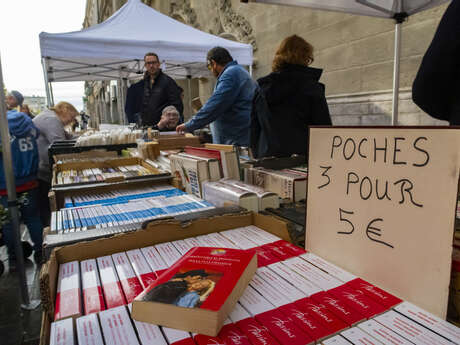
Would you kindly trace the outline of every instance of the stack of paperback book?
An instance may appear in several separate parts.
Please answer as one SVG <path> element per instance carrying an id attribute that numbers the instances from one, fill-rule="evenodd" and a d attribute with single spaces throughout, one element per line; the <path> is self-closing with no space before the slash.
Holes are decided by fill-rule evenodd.
<path id="1" fill-rule="evenodd" d="M 71 301 L 77 305 L 66 305 L 69 311 L 57 310 L 59 315 L 51 327 L 50 344 L 55 345 L 65 335 L 68 344 L 86 344 L 147 344 L 202 345 L 217 344 L 240 345 L 375 344 L 422 344 L 427 345 L 460 343 L 460 329 L 410 303 L 406 302 L 318 257 L 289 244 L 254 226 L 250 226 L 149 247 L 81 262 L 79 271 L 75 262 L 61 265 L 59 276 L 61 290 L 57 297 Z M 216 335 L 206 335 L 193 332 L 198 326 L 184 327 L 188 320 L 179 316 L 185 310 L 196 309 L 195 324 L 210 324 L 210 319 L 198 316 L 205 303 L 211 303 L 228 285 L 223 283 L 222 269 L 210 269 L 218 260 L 208 263 L 207 254 L 191 251 L 187 260 L 182 272 L 178 263 L 165 272 L 164 270 L 190 248 L 204 244 L 215 249 L 214 258 L 221 250 L 224 258 L 228 247 L 261 248 L 275 258 L 275 262 L 267 260 L 259 267 Z M 153 308 L 160 304 L 172 304 L 169 315 L 155 315 L 157 325 L 138 320 L 144 305 L 150 303 Z M 173 319 L 176 314 L 176 330 L 165 325 L 166 319 Z M 149 286 L 130 306 L 129 301 L 145 286 Z M 74 291 L 62 290 L 64 286 L 77 286 Z M 83 306 L 78 306 L 79 295 L 83 295 Z M 94 304 L 88 313 L 87 300 Z M 78 282 L 77 275 L 81 273 L 81 286 Z M 76 319 L 74 327 L 71 316 Z M 70 279 L 65 284 L 62 279 Z M 164 260 L 159 264 L 160 257 Z"/>

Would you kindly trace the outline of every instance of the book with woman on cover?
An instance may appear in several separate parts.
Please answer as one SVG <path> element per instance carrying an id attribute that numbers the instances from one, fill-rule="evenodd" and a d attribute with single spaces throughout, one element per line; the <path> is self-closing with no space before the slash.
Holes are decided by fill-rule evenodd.
<path id="1" fill-rule="evenodd" d="M 140 321 L 154 323 L 169 327 L 213 336 L 217 335 L 224 321 L 251 280 L 257 268 L 257 258 L 254 251 L 224 248 L 195 247 L 188 252 L 135 299 L 133 303 L 133 319 Z"/>

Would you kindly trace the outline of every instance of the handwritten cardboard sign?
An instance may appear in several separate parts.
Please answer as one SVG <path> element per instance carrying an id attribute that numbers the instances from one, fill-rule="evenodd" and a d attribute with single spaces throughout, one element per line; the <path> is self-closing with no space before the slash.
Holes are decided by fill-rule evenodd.
<path id="1" fill-rule="evenodd" d="M 404 299 L 414 303 L 441 317 L 446 315 L 450 276 L 453 236 L 460 166 L 460 129 L 436 128 L 336 128 L 310 128 L 309 169 L 306 234 L 306 249 L 332 262 Z"/>

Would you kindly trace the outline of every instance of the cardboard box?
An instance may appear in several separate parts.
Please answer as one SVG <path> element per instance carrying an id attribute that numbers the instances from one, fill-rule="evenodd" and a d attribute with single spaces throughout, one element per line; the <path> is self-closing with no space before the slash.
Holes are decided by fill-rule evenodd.
<path id="1" fill-rule="evenodd" d="M 41 345 L 48 345 L 49 337 L 45 336 L 49 333 L 50 321 L 53 317 L 59 264 L 79 260 L 79 261 L 113 254 L 119 252 L 151 246 L 156 244 L 188 238 L 250 225 L 255 225 L 285 240 L 289 240 L 288 227 L 286 223 L 274 217 L 248 212 L 242 212 L 237 214 L 229 214 L 207 218 L 201 218 L 181 223 L 176 220 L 167 220 L 152 222 L 146 225 L 143 230 L 129 233 L 124 233 L 108 238 L 104 238 L 75 244 L 54 249 L 51 254 L 49 259 L 42 267 L 40 274 L 40 283 L 42 303 L 45 312 L 43 322 Z"/>

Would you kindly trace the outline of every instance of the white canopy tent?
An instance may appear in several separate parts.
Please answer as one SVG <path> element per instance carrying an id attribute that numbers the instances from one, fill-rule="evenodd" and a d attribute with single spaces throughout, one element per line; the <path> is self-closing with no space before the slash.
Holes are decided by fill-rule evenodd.
<path id="1" fill-rule="evenodd" d="M 313 9 L 343 12 L 353 14 L 370 16 L 386 18 L 395 20 L 395 38 L 394 61 L 393 90 L 392 123 L 395 126 L 398 122 L 399 71 L 400 65 L 401 37 L 401 24 L 407 17 L 414 14 L 439 5 L 449 0 L 241 0 L 241 2 L 252 2 L 305 7 Z"/>
<path id="2" fill-rule="evenodd" d="M 234 59 L 243 65 L 252 66 L 253 52 L 251 45 L 232 41 L 209 34 L 177 21 L 163 14 L 144 4 L 139 0 L 128 0 L 128 2 L 104 22 L 76 32 L 60 33 L 53 34 L 44 32 L 40 33 L 40 46 L 47 93 L 48 103 L 52 98 L 52 93 L 50 89 L 51 82 L 68 81 L 107 80 L 115 80 L 135 78 L 143 74 L 143 58 L 146 52 L 152 51 L 158 54 L 164 71 L 173 78 L 178 79 L 208 76 L 209 72 L 206 67 L 206 56 L 208 51 L 215 46 L 220 46 L 229 50 Z"/>

